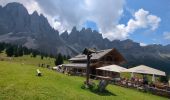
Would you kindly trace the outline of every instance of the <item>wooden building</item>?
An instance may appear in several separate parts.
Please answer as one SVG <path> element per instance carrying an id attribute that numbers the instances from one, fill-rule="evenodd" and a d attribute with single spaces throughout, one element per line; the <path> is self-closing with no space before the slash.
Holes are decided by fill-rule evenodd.
<path id="1" fill-rule="evenodd" d="M 109 49 L 97 51 L 96 53 L 92 53 L 92 56 L 90 62 L 91 62 L 90 65 L 90 74 L 95 75 L 96 75 L 96 68 L 102 67 L 105 66 L 114 64 L 119 65 L 120 65 L 126 62 L 126 61 L 122 55 L 114 48 L 113 49 Z M 72 74 L 78 74 L 85 75 L 86 71 L 87 61 L 87 56 L 83 54 L 80 54 L 76 56 L 70 59 L 69 58 L 70 64 L 63 64 L 63 66 L 66 72 L 68 72 Z"/>

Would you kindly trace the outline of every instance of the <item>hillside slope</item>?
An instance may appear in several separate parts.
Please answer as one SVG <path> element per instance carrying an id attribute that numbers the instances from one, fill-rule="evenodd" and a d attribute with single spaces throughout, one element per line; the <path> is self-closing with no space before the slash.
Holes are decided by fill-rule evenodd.
<path id="1" fill-rule="evenodd" d="M 99 100 L 128 100 L 137 100 L 135 99 L 142 100 L 168 100 L 165 98 L 146 93 L 138 92 L 140 91 L 120 87 L 112 85 L 109 85 L 107 88 L 110 93 L 109 95 L 99 95 L 93 92 L 87 90 L 81 89 L 81 86 L 85 78 L 72 76 L 68 76 L 43 68 L 39 68 L 43 75 L 42 77 L 37 77 L 36 75 L 36 71 L 37 67 L 29 65 L 22 65 L 19 63 L 14 63 L 4 61 L 0 61 L 0 90 L 0 100 L 56 100 L 60 99 L 69 100 L 92 100 L 90 99 Z"/>

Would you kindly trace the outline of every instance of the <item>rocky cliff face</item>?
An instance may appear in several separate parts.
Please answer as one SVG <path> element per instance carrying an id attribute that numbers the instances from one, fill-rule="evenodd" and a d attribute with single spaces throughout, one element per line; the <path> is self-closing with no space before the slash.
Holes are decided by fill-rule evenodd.
<path id="1" fill-rule="evenodd" d="M 83 29 L 79 31 L 78 31 L 75 26 L 70 33 L 66 31 L 60 35 L 58 31 L 53 29 L 49 24 L 47 20 L 42 14 L 40 15 L 35 11 L 34 13 L 30 15 L 22 4 L 16 3 L 10 3 L 3 7 L 0 6 L 0 42 L 8 42 L 23 45 L 28 47 L 31 48 L 37 49 L 44 52 L 48 52 L 50 54 L 55 54 L 60 53 L 73 56 L 77 54 L 82 52 L 85 47 L 89 48 L 104 49 L 115 48 L 119 50 L 127 60 L 127 64 L 124 66 L 133 66 L 141 64 L 143 64 L 157 68 L 165 71 L 170 70 L 170 45 L 165 46 L 159 45 L 151 45 L 143 47 L 140 46 L 139 43 L 134 42 L 131 40 L 118 41 L 120 40 L 109 41 L 108 39 L 102 37 L 102 34 L 101 34 L 96 31 L 92 31 L 91 29 L 87 29 L 83 28 Z"/>
<path id="2" fill-rule="evenodd" d="M 55 54 L 59 53 L 59 52 L 71 55 L 74 55 L 69 51 L 73 51 L 65 45 L 64 41 L 60 38 L 59 33 L 58 31 L 53 29 L 50 25 L 47 20 L 42 14 L 38 15 L 39 14 L 35 11 L 33 14 L 29 15 L 26 9 L 22 4 L 16 3 L 9 3 L 4 7 L 0 7 L 0 41 L 13 43 L 18 44 L 19 44 L 29 47 L 27 48 L 32 48 L 41 50 L 41 51 L 50 53 Z M 61 49 L 66 48 L 63 50 Z"/>
<path id="3" fill-rule="evenodd" d="M 95 31 L 93 31 L 90 29 L 84 29 L 84 28 L 80 31 L 76 31 L 78 30 L 74 27 L 69 35 L 67 34 L 69 33 L 65 32 L 62 35 L 61 33 L 61 38 L 62 38 L 70 45 L 75 48 L 79 51 L 81 51 L 86 47 L 90 47 L 98 49 L 102 49 L 109 48 L 105 45 L 104 41 L 105 43 L 105 41 L 102 36 L 102 35 Z M 109 41 L 108 42 L 109 44 Z"/>

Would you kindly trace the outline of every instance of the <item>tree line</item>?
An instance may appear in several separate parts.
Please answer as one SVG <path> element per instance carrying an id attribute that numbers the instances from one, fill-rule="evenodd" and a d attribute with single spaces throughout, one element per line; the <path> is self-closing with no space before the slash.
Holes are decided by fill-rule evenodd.
<path id="1" fill-rule="evenodd" d="M 54 60 L 55 65 L 59 65 L 64 63 L 64 59 L 65 60 L 71 59 L 70 58 L 69 54 L 68 56 L 60 54 L 60 53 L 56 55 L 45 53 L 34 49 L 30 49 L 26 47 L 21 45 L 17 45 L 6 43 L 2 42 L 4 43 L 0 43 L 0 52 L 1 54 L 4 50 L 5 52 L 6 53 L 8 57 L 22 57 L 24 55 L 31 55 L 31 57 L 37 57 L 35 56 L 40 55 L 42 60 L 43 58 L 44 60 L 44 56 L 45 57 L 55 58 L 55 62 Z"/>

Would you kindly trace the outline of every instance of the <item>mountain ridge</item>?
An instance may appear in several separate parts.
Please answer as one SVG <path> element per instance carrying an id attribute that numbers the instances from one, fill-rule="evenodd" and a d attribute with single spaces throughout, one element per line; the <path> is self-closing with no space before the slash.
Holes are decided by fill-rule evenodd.
<path id="1" fill-rule="evenodd" d="M 18 44 L 26 46 L 29 48 L 32 48 L 37 49 L 43 52 L 46 52 L 50 54 L 56 54 L 61 53 L 64 55 L 69 55 L 73 56 L 77 54 L 82 52 L 84 48 L 95 48 L 99 50 L 104 49 L 116 48 L 124 56 L 128 63 L 125 65 L 126 67 L 135 66 L 140 64 L 144 64 L 149 66 L 153 66 L 155 68 L 161 69 L 165 71 L 170 70 L 170 45 L 162 46 L 164 45 L 156 45 L 140 46 L 140 44 L 133 41 L 129 39 L 121 41 L 119 40 L 115 40 L 111 41 L 106 38 L 103 38 L 101 33 L 97 32 L 98 31 L 93 31 L 89 28 L 85 29 L 86 28 L 82 28 L 79 32 L 74 26 L 70 34 L 66 31 L 59 35 L 59 32 L 50 26 L 46 17 L 44 17 L 42 13 L 39 15 L 36 11 L 31 14 L 28 14 L 28 12 L 25 7 L 21 4 L 17 3 L 10 3 L 3 7 L 0 7 L 0 42 L 5 42 Z"/>

